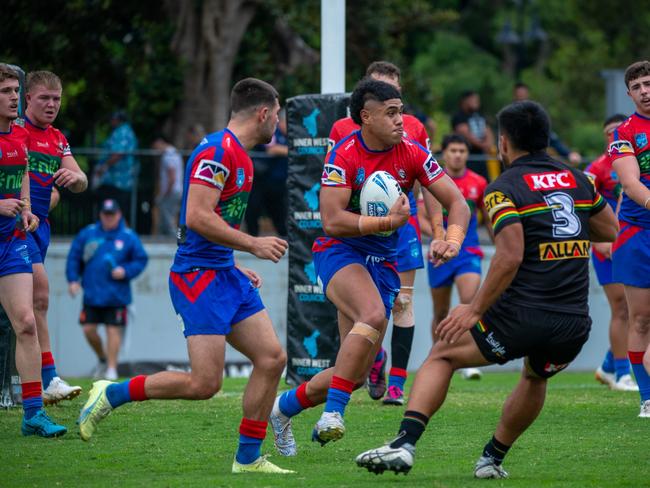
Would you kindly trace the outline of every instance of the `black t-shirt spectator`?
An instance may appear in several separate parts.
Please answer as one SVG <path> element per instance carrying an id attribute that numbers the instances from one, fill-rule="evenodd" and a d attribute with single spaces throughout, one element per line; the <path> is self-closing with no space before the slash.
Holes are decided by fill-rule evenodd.
<path id="1" fill-rule="evenodd" d="M 456 131 L 457 126 L 464 123 L 468 124 L 470 132 L 478 139 L 484 139 L 486 134 L 487 124 L 486 119 L 478 112 L 467 113 L 461 110 L 452 115 L 451 123 L 453 130 Z M 470 153 L 475 154 L 483 154 L 483 150 L 479 147 L 473 146 L 471 144 Z"/>

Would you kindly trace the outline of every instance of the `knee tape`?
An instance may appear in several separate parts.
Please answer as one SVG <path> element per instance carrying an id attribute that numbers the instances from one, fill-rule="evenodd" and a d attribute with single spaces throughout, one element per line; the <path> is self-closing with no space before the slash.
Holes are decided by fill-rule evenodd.
<path id="1" fill-rule="evenodd" d="M 349 334 L 350 335 L 359 335 L 374 345 L 380 337 L 380 332 L 369 325 L 365 323 L 361 322 L 355 322 Z"/>
<path id="2" fill-rule="evenodd" d="M 412 289 L 408 290 L 403 288 L 400 292 L 395 301 L 393 312 L 393 321 L 394 325 L 404 327 L 410 327 L 414 325 L 414 319 L 412 297 Z"/>

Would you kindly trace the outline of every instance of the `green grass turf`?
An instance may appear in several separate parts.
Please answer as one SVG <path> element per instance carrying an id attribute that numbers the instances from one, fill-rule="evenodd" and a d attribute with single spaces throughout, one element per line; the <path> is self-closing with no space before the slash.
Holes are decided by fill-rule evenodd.
<path id="1" fill-rule="evenodd" d="M 408 476 L 387 473 L 377 476 L 357 467 L 353 459 L 360 452 L 390 440 L 397 430 L 403 409 L 384 406 L 369 399 L 365 391 L 355 392 L 346 414 L 347 435 L 341 441 L 321 447 L 309 440 L 312 427 L 322 411 L 321 407 L 303 413 L 293 421 L 300 454 L 294 458 L 283 458 L 273 451 L 271 428 L 263 449 L 277 465 L 298 471 L 296 475 L 230 475 L 230 469 L 237 443 L 241 395 L 246 381 L 226 378 L 223 393 L 208 401 L 156 401 L 130 404 L 120 408 L 101 423 L 95 437 L 86 444 L 79 439 L 75 423 L 79 409 L 87 396 L 48 409 L 50 416 L 68 426 L 69 433 L 60 439 L 23 438 L 19 431 L 22 410 L 0 411 L 0 487 L 59 486 L 157 486 L 310 487 L 414 486 L 443 487 L 487 486 L 530 487 L 548 486 L 597 487 L 650 486 L 650 476 L 647 445 L 650 436 L 650 419 L 638 419 L 638 393 L 612 392 L 595 382 L 591 374 L 564 373 L 550 381 L 546 405 L 538 420 L 510 451 L 504 465 L 511 475 L 508 480 L 473 480 L 473 465 L 494 430 L 504 400 L 518 379 L 516 373 L 487 373 L 480 382 L 471 382 L 455 377 L 445 405 L 430 422 L 428 430 L 417 446 L 416 465 Z M 87 392 L 91 382 L 80 380 Z"/>

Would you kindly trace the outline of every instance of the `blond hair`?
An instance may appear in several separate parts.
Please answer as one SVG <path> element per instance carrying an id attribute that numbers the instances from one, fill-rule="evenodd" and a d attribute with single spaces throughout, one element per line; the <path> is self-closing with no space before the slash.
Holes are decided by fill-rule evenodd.
<path id="1" fill-rule="evenodd" d="M 26 78 L 26 92 L 28 93 L 33 90 L 37 86 L 42 86 L 48 89 L 62 89 L 62 84 L 60 78 L 55 74 L 49 71 L 34 71 L 29 73 Z"/>

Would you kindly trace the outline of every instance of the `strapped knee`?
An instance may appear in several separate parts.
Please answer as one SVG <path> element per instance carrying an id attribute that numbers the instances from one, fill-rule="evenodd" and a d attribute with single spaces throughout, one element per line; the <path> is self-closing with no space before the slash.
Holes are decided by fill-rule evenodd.
<path id="1" fill-rule="evenodd" d="M 395 300 L 393 311 L 393 321 L 394 325 L 404 327 L 410 327 L 414 325 L 414 321 L 412 297 L 412 287 L 403 287 Z"/>
<path id="2" fill-rule="evenodd" d="M 359 335 L 374 345 L 378 340 L 380 336 L 380 331 L 363 322 L 355 322 L 349 334 L 350 335 Z"/>

